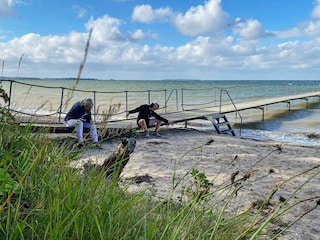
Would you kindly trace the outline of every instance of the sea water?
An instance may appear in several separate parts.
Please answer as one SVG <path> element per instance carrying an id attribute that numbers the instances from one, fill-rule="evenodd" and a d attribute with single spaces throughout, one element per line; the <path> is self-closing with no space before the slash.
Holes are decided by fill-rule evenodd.
<path id="1" fill-rule="evenodd" d="M 125 111 L 145 103 L 158 102 L 161 108 L 158 113 L 172 112 L 203 108 L 220 105 L 220 101 L 226 104 L 231 104 L 228 94 L 236 104 L 240 102 L 258 100 L 262 98 L 296 94 L 320 90 L 320 81 L 247 81 L 243 80 L 231 81 L 169 80 L 138 81 L 130 80 L 79 80 L 81 81 L 62 79 L 19 79 L 11 84 L 7 81 L 2 81 L 1 85 L 7 92 L 11 92 L 11 108 L 17 111 L 38 115 L 53 114 L 59 110 L 66 113 L 73 103 L 87 97 L 94 98 L 96 102 L 95 111 L 100 113 L 109 111 L 111 106 L 118 106 L 113 119 L 125 119 Z M 303 99 L 292 101 L 290 112 L 287 103 L 281 103 L 265 107 L 264 121 L 262 121 L 262 111 L 258 109 L 249 110 L 240 112 L 244 123 L 240 126 L 240 118 L 235 114 L 228 114 L 229 121 L 233 124 L 239 135 L 241 126 L 241 137 L 268 140 L 272 140 L 312 145 L 320 145 L 320 108 L 319 99 L 315 98 L 308 101 Z M 207 123 L 194 124 L 204 130 L 213 128 Z M 222 92 L 221 89 L 227 90 Z"/>

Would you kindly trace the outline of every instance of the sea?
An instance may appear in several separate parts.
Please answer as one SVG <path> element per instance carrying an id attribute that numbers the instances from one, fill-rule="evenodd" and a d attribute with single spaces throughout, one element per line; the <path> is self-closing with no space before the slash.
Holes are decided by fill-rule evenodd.
<path id="1" fill-rule="evenodd" d="M 74 102 L 87 98 L 93 98 L 95 103 L 94 110 L 96 119 L 106 113 L 110 113 L 112 120 L 125 119 L 125 112 L 142 104 L 156 102 L 160 105 L 159 114 L 205 108 L 221 105 L 222 111 L 224 105 L 249 101 L 254 101 L 266 98 L 320 91 L 320 81 L 298 80 L 269 80 L 195 80 L 187 79 L 145 80 L 122 80 L 68 79 L 20 79 L 1 78 L 0 85 L 11 97 L 10 107 L 14 112 L 40 118 L 53 117 L 63 119 L 64 114 L 70 109 Z M 241 117 L 233 112 L 227 115 L 237 134 L 242 137 L 260 140 L 272 140 L 299 144 L 320 146 L 320 104 L 319 97 L 295 100 L 289 103 L 278 103 L 264 108 L 264 120 L 261 109 L 253 109 L 240 112 Z M 193 121 L 188 126 L 204 131 L 213 131 L 213 126 L 207 121 Z"/>

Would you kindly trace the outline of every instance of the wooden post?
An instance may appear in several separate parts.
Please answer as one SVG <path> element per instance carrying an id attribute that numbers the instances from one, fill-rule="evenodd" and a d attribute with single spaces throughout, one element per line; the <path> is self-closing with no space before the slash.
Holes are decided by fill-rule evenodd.
<path id="1" fill-rule="evenodd" d="M 64 88 L 62 86 L 61 91 L 61 97 L 60 101 L 59 114 L 59 124 L 61 121 L 61 117 L 63 105 L 64 92 Z"/>
<path id="2" fill-rule="evenodd" d="M 10 80 L 10 84 L 9 95 L 8 110 L 10 111 L 11 102 L 12 94 L 12 86 L 13 82 L 14 81 Z"/>
<path id="3" fill-rule="evenodd" d="M 124 140 L 119 144 L 117 149 L 107 158 L 103 161 L 105 162 L 100 166 L 98 166 L 94 164 L 86 163 L 84 166 L 84 172 L 86 173 L 91 170 L 104 171 L 105 177 L 108 179 L 110 179 L 118 181 L 121 174 L 124 168 L 130 159 L 130 155 L 134 150 L 136 145 L 136 141 L 134 138 L 130 138 Z"/>

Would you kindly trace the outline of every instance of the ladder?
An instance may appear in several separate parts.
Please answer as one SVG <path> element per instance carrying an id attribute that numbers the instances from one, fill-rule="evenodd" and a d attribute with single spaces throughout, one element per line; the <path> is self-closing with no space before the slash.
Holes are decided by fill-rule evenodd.
<path id="1" fill-rule="evenodd" d="M 205 119 L 211 121 L 215 129 L 218 134 L 227 134 L 231 133 L 233 136 L 237 136 L 236 135 L 229 122 L 227 118 L 224 114 L 212 114 L 214 115 L 205 116 Z"/>

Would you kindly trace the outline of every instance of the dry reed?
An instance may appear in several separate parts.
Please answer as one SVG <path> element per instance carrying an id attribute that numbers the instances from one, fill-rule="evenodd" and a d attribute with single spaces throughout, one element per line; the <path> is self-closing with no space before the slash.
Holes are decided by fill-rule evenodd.
<path id="1" fill-rule="evenodd" d="M 91 28 L 89 33 L 87 42 L 86 43 L 85 51 L 83 59 L 80 65 L 76 81 L 75 82 L 71 88 L 71 91 L 68 92 L 67 99 L 64 104 L 64 106 L 66 109 L 68 105 L 71 100 L 73 99 L 75 90 L 78 85 L 80 81 L 82 72 L 87 58 L 90 45 L 91 38 L 92 34 L 93 28 Z"/>

